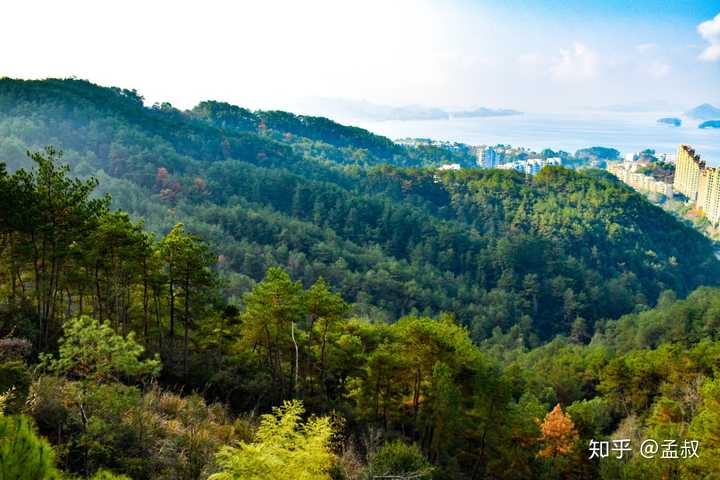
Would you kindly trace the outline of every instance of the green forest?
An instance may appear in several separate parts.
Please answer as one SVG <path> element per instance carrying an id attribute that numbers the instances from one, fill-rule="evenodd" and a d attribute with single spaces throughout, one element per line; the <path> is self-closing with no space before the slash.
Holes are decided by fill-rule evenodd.
<path id="1" fill-rule="evenodd" d="M 102 87 L 77 79 L 29 81 L 0 78 L 0 479 L 432 479 L 716 478 L 720 472 L 720 300 L 720 264 L 711 241 L 603 171 L 547 167 L 534 177 L 507 170 L 437 170 L 445 162 L 475 165 L 470 153 L 426 145 L 411 147 L 328 119 L 274 111 L 254 111 L 210 100 L 184 112 L 166 103 L 147 106 L 136 91 Z M 654 458 L 644 458 L 637 449 L 648 438 L 661 444 Z M 592 456 L 597 441 L 610 443 L 609 456 Z M 666 441 L 673 441 L 677 458 L 665 457 Z M 629 440 L 633 452 L 614 449 L 618 441 Z"/>

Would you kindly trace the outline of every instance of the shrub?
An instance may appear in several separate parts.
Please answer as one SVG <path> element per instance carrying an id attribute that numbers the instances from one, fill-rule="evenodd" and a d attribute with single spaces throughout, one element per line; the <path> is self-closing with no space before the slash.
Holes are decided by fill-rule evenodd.
<path id="1" fill-rule="evenodd" d="M 409 445 L 399 440 L 384 444 L 376 453 L 372 455 L 369 464 L 366 478 L 370 480 L 377 476 L 386 476 L 409 477 L 420 480 L 431 479 L 434 472 L 434 468 L 415 444 Z"/>
<path id="2" fill-rule="evenodd" d="M 30 374 L 25 364 L 21 361 L 16 360 L 0 363 L 0 393 L 6 392 L 13 389 L 12 398 L 7 402 L 6 406 L 8 413 L 19 413 L 26 400 L 31 383 L 31 379 Z"/>
<path id="3" fill-rule="evenodd" d="M 0 362 L 5 362 L 13 360 L 23 360 L 32 352 L 32 344 L 27 340 L 23 338 L 9 337 L 0 339 Z"/>
<path id="4" fill-rule="evenodd" d="M 312 417 L 303 424 L 300 418 L 305 411 L 301 401 L 285 401 L 283 407 L 275 408 L 272 414 L 263 415 L 253 443 L 241 442 L 237 448 L 231 447 L 222 447 L 217 456 L 217 461 L 222 471 L 211 476 L 210 480 L 232 480 L 240 478 L 247 480 L 263 480 L 271 478 L 275 480 L 330 480 L 330 470 L 334 462 L 334 456 L 330 448 L 331 439 L 334 433 L 333 422 L 327 417 Z"/>

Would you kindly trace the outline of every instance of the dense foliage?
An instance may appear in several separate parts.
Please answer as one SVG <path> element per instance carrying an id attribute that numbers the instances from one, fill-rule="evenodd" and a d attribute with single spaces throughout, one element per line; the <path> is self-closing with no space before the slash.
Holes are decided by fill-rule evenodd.
<path id="1" fill-rule="evenodd" d="M 294 478 L 369 479 L 379 476 L 449 479 L 512 478 L 698 478 L 719 474 L 720 382 L 715 376 L 720 364 L 720 270 L 710 242 L 607 175 L 548 167 L 533 179 L 515 172 L 489 170 L 437 171 L 418 155 L 383 138 L 326 120 L 273 112 L 256 112 L 209 101 L 186 113 L 165 104 L 146 109 L 136 92 L 101 88 L 76 79 L 27 82 L 4 79 L 0 81 L 0 157 L 7 161 L 0 170 L 0 394 L 2 439 L 3 469 L 36 464 L 44 476 L 151 479 Z M 589 458 L 589 442 L 621 438 L 687 441 L 700 440 L 700 457 L 674 460 Z"/>
<path id="2" fill-rule="evenodd" d="M 180 221 L 186 230 L 209 241 L 221 261 L 217 272 L 224 281 L 224 294 L 239 299 L 273 266 L 281 266 L 306 287 L 322 277 L 352 305 L 354 313 L 389 320 L 404 315 L 452 312 L 479 340 L 519 325 L 529 346 L 570 329 L 573 322 L 581 317 L 591 329 L 596 321 L 653 305 L 661 291 L 672 288 L 681 297 L 702 284 L 715 284 L 720 276 L 710 243 L 607 176 L 582 174 L 562 169 L 548 169 L 532 180 L 517 172 L 469 170 L 458 172 L 398 168 L 403 165 L 425 165 L 420 152 L 361 130 L 320 119 L 275 112 L 254 112 L 218 102 L 203 102 L 190 112 L 179 111 L 166 104 L 145 108 L 136 92 L 102 88 L 77 80 L 20 81 L 0 79 L 0 158 L 5 158 L 11 171 L 26 164 L 24 148 L 40 148 L 50 142 L 62 148 L 73 175 L 100 178 L 100 191 L 112 193 L 114 205 L 145 221 L 145 228 L 164 236 Z"/>

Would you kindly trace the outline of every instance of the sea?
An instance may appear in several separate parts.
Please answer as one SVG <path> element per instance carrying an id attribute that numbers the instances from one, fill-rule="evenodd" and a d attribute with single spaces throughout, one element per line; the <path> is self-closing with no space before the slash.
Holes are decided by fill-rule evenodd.
<path id="1" fill-rule="evenodd" d="M 565 113 L 527 113 L 509 116 L 443 119 L 439 120 L 372 121 L 366 120 L 348 120 L 348 123 L 362 127 L 372 132 L 396 139 L 410 137 L 459 142 L 474 145 L 486 145 L 505 144 L 530 148 L 537 151 L 547 148 L 573 153 L 580 148 L 599 146 L 615 148 L 623 154 L 637 152 L 649 148 L 659 153 L 675 153 L 680 144 L 690 144 L 710 166 L 720 166 L 720 129 L 698 129 L 699 122 L 680 116 L 682 127 L 675 127 L 657 123 L 657 119 L 671 116 L 667 112 L 635 113 L 599 111 L 588 111 Z"/>

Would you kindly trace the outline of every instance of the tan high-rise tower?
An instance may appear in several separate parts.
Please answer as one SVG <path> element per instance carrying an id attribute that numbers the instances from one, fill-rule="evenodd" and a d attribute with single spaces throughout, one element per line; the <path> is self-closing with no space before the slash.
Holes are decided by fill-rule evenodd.
<path id="1" fill-rule="evenodd" d="M 679 145 L 675 170 L 675 174 L 673 187 L 675 191 L 683 194 L 694 204 L 697 200 L 700 176 L 701 171 L 705 168 L 705 164 L 690 146 L 686 145 Z"/>
<path id="2" fill-rule="evenodd" d="M 706 167 L 706 165 L 689 145 L 681 145 L 678 150 L 678 155 L 676 164 L 674 182 L 673 186 L 676 191 L 685 195 L 696 208 L 702 211 L 713 226 L 720 226 L 720 167 Z"/>
<path id="3" fill-rule="evenodd" d="M 720 168 L 706 168 L 701 172 L 698 184 L 698 193 L 697 206 L 706 216 L 712 225 L 717 226 L 720 222 Z"/>

